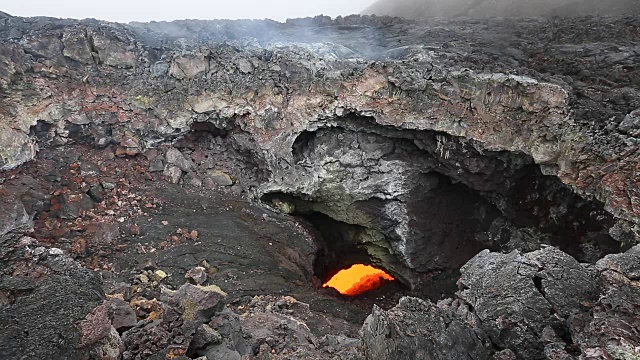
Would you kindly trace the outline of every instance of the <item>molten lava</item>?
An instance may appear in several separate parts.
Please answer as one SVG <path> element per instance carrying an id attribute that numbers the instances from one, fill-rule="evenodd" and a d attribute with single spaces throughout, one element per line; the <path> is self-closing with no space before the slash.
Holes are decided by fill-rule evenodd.
<path id="1" fill-rule="evenodd" d="M 374 289 L 380 286 L 386 281 L 391 281 L 395 280 L 392 276 L 381 270 L 368 265 L 356 264 L 345 270 L 341 270 L 322 286 L 325 287 L 331 287 L 339 291 L 341 294 L 349 296 L 355 296 Z"/>

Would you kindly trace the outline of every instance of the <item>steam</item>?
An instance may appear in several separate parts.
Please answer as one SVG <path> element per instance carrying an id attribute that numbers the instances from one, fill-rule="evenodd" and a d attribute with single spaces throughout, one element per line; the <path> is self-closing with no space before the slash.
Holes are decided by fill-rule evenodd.
<path id="1" fill-rule="evenodd" d="M 380 0 L 362 12 L 365 14 L 388 15 L 412 18 L 435 17 L 459 17 L 463 16 L 480 17 L 494 16 L 507 17 L 522 17 L 545 16 L 618 15 L 636 14 L 640 13 L 640 1 L 635 0 L 494 0 Z"/>
<path id="2" fill-rule="evenodd" d="M 120 0 L 98 1 L 70 0 L 59 1 L 43 0 L 36 0 L 16 1 L 6 0 L 0 2 L 1 11 L 17 16 L 41 16 L 78 19 L 91 18 L 116 22 L 127 22 L 169 21 L 185 19 L 271 19 L 283 22 L 287 19 L 314 16 L 323 14 L 334 17 L 350 15 L 361 11 L 376 0 L 333 0 L 311 1 L 289 0 L 257 0 L 211 1 L 189 0 L 174 1 L 166 0 Z"/>

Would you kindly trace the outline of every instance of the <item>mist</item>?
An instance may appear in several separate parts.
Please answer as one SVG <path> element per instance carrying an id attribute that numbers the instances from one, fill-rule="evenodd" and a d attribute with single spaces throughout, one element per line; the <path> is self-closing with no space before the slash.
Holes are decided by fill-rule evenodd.
<path id="1" fill-rule="evenodd" d="M 281 21 L 291 18 L 297 18 L 324 15 L 333 17 L 354 14 L 368 14 L 398 16 L 409 18 L 473 16 L 471 17 L 497 16 L 518 17 L 558 15 L 568 16 L 575 15 L 622 15 L 640 13 L 640 1 L 636 0 L 434 0 L 331 0 L 315 1 L 281 0 L 262 1 L 258 0 L 238 0 L 234 1 L 216 0 L 205 2 L 197 0 L 170 1 L 162 0 L 117 0 L 94 2 L 75 0 L 24 0 L 8 2 L 0 6 L 0 10 L 12 15 L 29 17 L 36 16 L 83 19 L 90 18 L 118 22 L 130 22 L 167 21 L 187 19 L 270 19 Z"/>
<path id="2" fill-rule="evenodd" d="M 548 16 L 558 15 L 563 16 L 596 15 L 623 15 L 635 13 L 640 13 L 640 1 L 635 0 L 508 0 L 380 0 L 366 9 L 363 13 L 370 14 L 398 16 L 410 18 L 439 17 L 451 17 L 470 16 L 474 17 L 495 16 L 515 17 Z"/>
<path id="3" fill-rule="evenodd" d="M 269 1 L 253 0 L 214 0 L 206 2 L 195 0 L 169 1 L 165 0 L 116 0 L 92 2 L 80 0 L 24 0 L 22 1 L 10 1 L 0 6 L 1 11 L 17 16 L 45 16 L 63 18 L 92 18 L 117 22 L 146 21 L 167 21 L 185 19 L 268 19 L 283 21 L 289 18 L 296 18 L 320 15 L 337 16 L 342 15 L 357 14 L 372 4 L 374 0 L 326 0 L 320 1 L 274 0 Z"/>

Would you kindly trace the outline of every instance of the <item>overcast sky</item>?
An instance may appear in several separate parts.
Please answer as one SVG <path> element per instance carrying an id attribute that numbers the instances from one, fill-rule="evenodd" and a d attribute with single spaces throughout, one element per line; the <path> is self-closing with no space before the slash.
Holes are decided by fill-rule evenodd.
<path id="1" fill-rule="evenodd" d="M 282 21 L 290 18 L 312 16 L 323 14 L 331 16 L 346 15 L 360 12 L 376 0 L 211 0 L 207 1 L 195 0 L 79 0 L 0 0 L 0 10 L 9 14 L 19 16 L 47 16 L 69 18 L 94 18 L 119 22 L 184 19 L 230 19 L 249 18 L 258 19 L 269 18 Z"/>

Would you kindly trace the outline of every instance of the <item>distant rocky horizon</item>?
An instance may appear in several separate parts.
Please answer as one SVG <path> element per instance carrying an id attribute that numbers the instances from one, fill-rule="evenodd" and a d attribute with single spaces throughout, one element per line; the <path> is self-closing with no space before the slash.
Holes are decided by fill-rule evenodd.
<path id="1" fill-rule="evenodd" d="M 544 0 L 532 1 L 510 0 L 379 0 L 362 12 L 363 15 L 386 15 L 410 18 L 439 17 L 457 17 L 461 16 L 482 17 L 490 16 L 513 17 L 556 16 L 611 15 L 623 15 L 640 12 L 640 1 L 632 0 L 610 0 L 606 1 L 594 0 Z"/>

